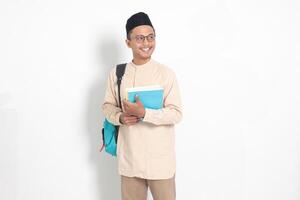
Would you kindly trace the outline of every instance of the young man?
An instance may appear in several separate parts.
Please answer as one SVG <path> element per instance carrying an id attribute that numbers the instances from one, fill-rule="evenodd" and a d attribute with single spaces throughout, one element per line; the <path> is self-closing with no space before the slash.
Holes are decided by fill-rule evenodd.
<path id="1" fill-rule="evenodd" d="M 126 65 L 126 69 L 122 80 L 121 87 L 122 111 L 118 105 L 116 67 L 112 69 L 109 75 L 104 102 L 102 106 L 102 110 L 106 118 L 112 123 L 116 125 L 120 125 L 119 131 L 117 148 L 118 170 L 121 177 L 122 200 L 147 200 L 147 188 L 149 187 L 154 200 L 174 200 L 176 195 L 175 186 L 175 140 L 174 125 L 180 121 L 182 117 L 181 108 L 181 101 L 176 77 L 173 71 L 169 68 L 153 60 L 151 56 L 155 48 L 155 30 L 147 14 L 141 12 L 133 15 L 127 20 L 126 29 L 127 35 L 126 44 L 132 50 L 133 60 Z M 132 103 L 126 100 L 126 88 L 147 86 L 158 85 L 162 86 L 164 90 L 163 101 L 163 108 L 157 110 L 145 108 L 137 96 L 136 102 Z"/>

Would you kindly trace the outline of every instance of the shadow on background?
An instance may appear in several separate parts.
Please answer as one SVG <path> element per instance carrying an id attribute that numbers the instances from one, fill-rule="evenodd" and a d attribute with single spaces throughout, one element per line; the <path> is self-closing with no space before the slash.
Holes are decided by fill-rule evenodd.
<path id="1" fill-rule="evenodd" d="M 100 41 L 99 47 L 98 45 L 96 51 L 99 65 L 97 78 L 93 84 L 90 88 L 89 95 L 87 99 L 86 123 L 89 135 L 90 145 L 91 149 L 90 154 L 90 159 L 95 168 L 97 176 L 98 183 L 96 188 L 98 193 L 99 200 L 116 200 L 121 199 L 120 188 L 120 177 L 117 170 L 117 161 L 116 157 L 112 157 L 103 150 L 100 154 L 99 150 L 102 143 L 102 139 L 101 132 L 102 124 L 104 117 L 101 110 L 101 106 L 103 102 L 104 97 L 107 83 L 107 79 L 109 72 L 117 63 L 119 59 L 120 55 L 120 51 L 116 42 L 111 38 L 105 38 Z"/>

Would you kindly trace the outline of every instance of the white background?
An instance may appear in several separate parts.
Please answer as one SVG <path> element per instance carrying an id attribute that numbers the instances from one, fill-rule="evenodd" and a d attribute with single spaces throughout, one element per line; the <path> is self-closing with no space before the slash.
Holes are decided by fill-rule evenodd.
<path id="1" fill-rule="evenodd" d="M 300 16 L 300 3 L 296 0 L 262 0 L 242 1 L 238 0 L 192 1 L 108 1 L 87 1 L 63 0 L 41 1 L 1 0 L 0 7 L 0 200 L 111 200 L 120 199 L 120 188 L 115 159 L 97 150 L 101 142 L 100 131 L 103 118 L 100 108 L 103 98 L 108 71 L 117 64 L 131 61 L 131 53 L 125 44 L 125 24 L 128 17 L 140 10 L 148 13 L 157 32 L 157 46 L 153 58 L 173 69 L 177 75 L 183 100 L 183 120 L 177 127 L 176 139 L 177 147 L 177 200 L 300 200 Z"/>

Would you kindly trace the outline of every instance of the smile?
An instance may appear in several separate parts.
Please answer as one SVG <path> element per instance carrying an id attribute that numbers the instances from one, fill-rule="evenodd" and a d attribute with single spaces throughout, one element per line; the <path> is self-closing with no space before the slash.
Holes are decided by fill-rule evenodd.
<path id="1" fill-rule="evenodd" d="M 142 48 L 140 49 L 144 52 L 148 52 L 151 48 L 147 47 L 148 48 Z"/>

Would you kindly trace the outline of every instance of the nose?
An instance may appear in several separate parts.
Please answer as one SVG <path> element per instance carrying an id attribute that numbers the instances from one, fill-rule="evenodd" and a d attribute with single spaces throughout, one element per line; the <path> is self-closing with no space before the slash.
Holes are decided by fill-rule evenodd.
<path id="1" fill-rule="evenodd" d="M 143 43 L 143 44 L 148 45 L 148 43 L 149 43 L 147 38 L 144 38 Z"/>

